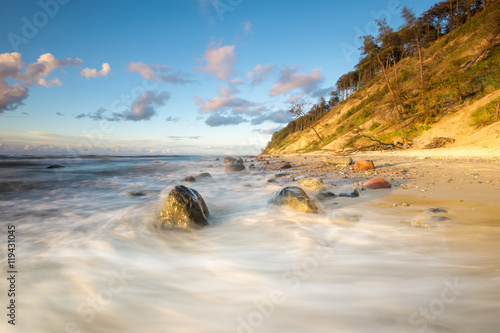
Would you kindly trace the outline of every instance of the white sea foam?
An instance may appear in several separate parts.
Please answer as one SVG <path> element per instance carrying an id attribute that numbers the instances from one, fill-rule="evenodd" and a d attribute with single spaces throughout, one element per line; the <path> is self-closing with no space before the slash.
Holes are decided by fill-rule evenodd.
<path id="1" fill-rule="evenodd" d="M 50 189 L 3 195 L 2 209 L 8 209 L 6 222 L 15 223 L 18 231 L 19 294 L 18 298 L 20 313 L 16 330 L 22 332 L 266 332 L 494 332 L 498 326 L 495 320 L 500 298 L 498 274 L 500 267 L 496 258 L 484 256 L 495 252 L 494 239 L 500 234 L 494 226 L 477 226 L 475 235 L 464 238 L 460 224 L 454 233 L 447 227 L 431 230 L 413 228 L 402 222 L 412 216 L 392 216 L 386 209 L 348 198 L 352 204 L 338 210 L 331 202 L 320 206 L 321 214 L 298 213 L 285 209 L 268 206 L 267 200 L 279 186 L 265 184 L 266 175 L 257 173 L 225 174 L 211 158 L 197 161 L 124 162 L 115 174 L 101 165 L 90 166 L 93 170 L 73 168 L 70 180 L 52 184 Z M 210 226 L 195 232 L 176 231 L 158 232 L 152 226 L 171 188 L 180 183 L 193 187 L 204 197 L 211 213 Z M 182 178 L 202 171 L 211 172 L 212 178 L 186 184 Z M 121 195 L 134 189 L 146 192 L 144 198 Z M 1 243 L 1 252 L 5 253 L 5 243 Z M 481 251 L 470 252 L 477 245 Z"/>

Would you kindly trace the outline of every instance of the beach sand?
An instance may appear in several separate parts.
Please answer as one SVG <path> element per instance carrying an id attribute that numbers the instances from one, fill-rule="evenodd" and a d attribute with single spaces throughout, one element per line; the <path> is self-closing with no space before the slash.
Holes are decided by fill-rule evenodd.
<path id="1" fill-rule="evenodd" d="M 478 224 L 487 223 L 500 224 L 500 152 L 490 150 L 446 149 L 436 149 L 432 150 L 413 150 L 393 152 L 372 152 L 350 155 L 354 162 L 361 160 L 372 160 L 376 169 L 368 171 L 354 170 L 354 165 L 324 166 L 323 159 L 336 157 L 327 153 L 286 155 L 282 156 L 270 156 L 270 165 L 261 165 L 261 169 L 271 176 L 278 173 L 289 173 L 290 176 L 275 177 L 279 184 L 285 186 L 301 186 L 292 179 L 301 176 L 317 177 L 322 179 L 326 186 L 326 190 L 337 194 L 355 187 L 360 193 L 360 198 L 334 198 L 324 201 L 324 205 L 334 204 L 339 208 L 345 205 L 367 205 L 387 208 L 387 214 L 398 214 L 410 212 L 417 213 L 424 212 L 427 208 L 438 207 L 446 208 L 449 213 L 445 215 L 455 223 Z M 368 190 L 362 185 L 365 181 L 379 177 L 385 179 L 392 185 L 391 189 Z M 284 161 L 289 162 L 293 168 L 280 170 L 280 166 Z"/>

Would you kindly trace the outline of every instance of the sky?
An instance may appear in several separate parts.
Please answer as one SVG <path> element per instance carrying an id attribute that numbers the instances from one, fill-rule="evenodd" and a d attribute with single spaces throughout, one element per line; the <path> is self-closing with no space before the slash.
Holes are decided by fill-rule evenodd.
<path id="1" fill-rule="evenodd" d="M 322 96 L 326 98 L 340 76 L 353 69 L 359 59 L 360 36 L 377 33 L 375 19 L 385 18 L 391 27 L 398 28 L 402 23 L 400 15 L 402 5 L 411 8 L 418 16 L 436 1 L 388 0 L 381 1 L 365 0 L 346 2 L 326 0 L 295 1 L 235 0 L 174 0 L 152 1 L 109 0 L 105 1 L 81 0 L 0 0 L 0 155 L 17 154 L 57 154 L 74 155 L 97 154 L 133 155 L 162 154 L 257 154 L 265 147 L 273 132 L 282 128 L 292 119 L 287 107 L 289 100 L 302 97 L 314 103 Z"/>

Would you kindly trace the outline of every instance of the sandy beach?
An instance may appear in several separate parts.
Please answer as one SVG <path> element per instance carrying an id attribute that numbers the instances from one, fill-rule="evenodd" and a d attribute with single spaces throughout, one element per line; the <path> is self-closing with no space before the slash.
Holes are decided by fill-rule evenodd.
<path id="1" fill-rule="evenodd" d="M 457 149 L 436 149 L 434 150 L 414 150 L 391 152 L 370 152 L 351 155 L 354 163 L 361 160 L 372 160 L 376 169 L 366 171 L 354 170 L 354 164 L 350 165 L 324 166 L 323 160 L 335 157 L 328 153 L 299 154 L 280 156 L 269 156 L 270 164 L 261 166 L 262 170 L 269 172 L 270 178 L 277 173 L 276 181 L 283 186 L 300 185 L 292 179 L 302 176 L 322 178 L 327 190 L 337 194 L 353 188 L 359 190 L 360 198 L 332 198 L 322 201 L 325 206 L 333 204 L 338 208 L 348 205 L 373 205 L 386 208 L 390 214 L 401 214 L 403 222 L 431 207 L 442 207 L 448 210 L 447 216 L 455 223 L 464 224 L 498 223 L 500 191 L 500 153 L 489 149 Z M 379 177 L 385 179 L 392 185 L 391 189 L 367 190 L 363 185 L 365 181 Z M 284 162 L 290 162 L 292 168 L 280 171 L 280 165 Z M 279 175 L 287 172 L 287 176 Z"/>

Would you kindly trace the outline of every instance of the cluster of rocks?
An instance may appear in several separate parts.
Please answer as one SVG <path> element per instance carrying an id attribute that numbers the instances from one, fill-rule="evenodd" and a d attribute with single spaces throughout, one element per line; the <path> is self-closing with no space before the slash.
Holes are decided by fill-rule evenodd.
<path id="1" fill-rule="evenodd" d="M 318 213 L 319 209 L 304 190 L 308 190 L 315 194 L 315 198 L 320 200 L 338 197 L 345 197 L 352 198 L 359 197 L 360 193 L 355 189 L 337 194 L 325 190 L 328 188 L 321 178 L 302 176 L 294 178 L 292 172 L 277 172 L 273 177 L 266 178 L 266 183 L 278 183 L 277 179 L 286 178 L 297 182 L 300 186 L 286 186 L 276 191 L 269 200 L 270 205 L 287 207 L 303 213 Z M 187 228 L 200 227 L 208 225 L 209 210 L 202 196 L 194 189 L 181 185 L 175 187 L 169 194 L 159 217 L 159 224 L 165 228 Z M 241 157 L 237 159 L 228 156 L 223 159 L 225 172 L 239 172 L 247 170 Z M 367 189 L 383 189 L 391 187 L 390 183 L 380 177 L 369 180 L 362 185 Z M 353 165 L 352 158 L 339 158 L 330 158 L 323 161 L 324 165 Z M 371 170 L 375 168 L 373 161 L 359 161 L 354 164 L 354 170 Z M 199 179 L 211 177 L 210 173 L 202 173 L 198 175 L 186 177 L 184 181 L 193 182 Z M 281 170 L 292 169 L 291 163 L 283 161 L 275 165 L 275 169 Z M 270 163 L 269 159 L 259 156 L 250 161 L 260 162 L 264 165 Z"/>
<path id="2" fill-rule="evenodd" d="M 246 168 L 243 161 L 241 157 L 237 159 L 236 159 L 232 157 L 225 157 L 223 162 L 228 164 L 224 166 L 225 173 L 226 172 L 237 172 L 246 171 Z"/>

